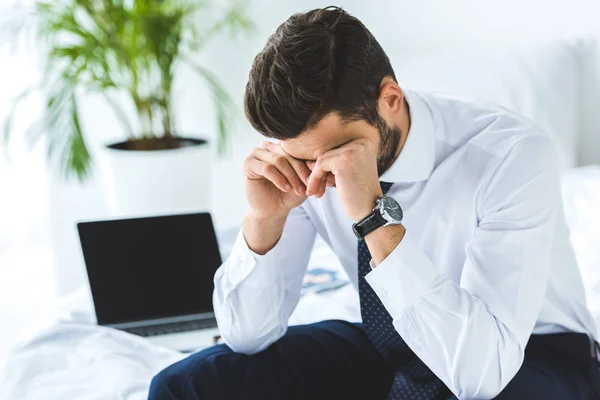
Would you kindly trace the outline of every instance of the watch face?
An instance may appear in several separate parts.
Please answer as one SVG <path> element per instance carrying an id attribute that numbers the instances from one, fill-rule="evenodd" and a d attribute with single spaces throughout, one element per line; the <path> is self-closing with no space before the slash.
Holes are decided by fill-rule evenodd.
<path id="1" fill-rule="evenodd" d="M 387 196 L 382 199 L 382 214 L 388 222 L 395 223 L 401 223 L 403 216 L 403 212 L 400 206 L 396 200 Z"/>

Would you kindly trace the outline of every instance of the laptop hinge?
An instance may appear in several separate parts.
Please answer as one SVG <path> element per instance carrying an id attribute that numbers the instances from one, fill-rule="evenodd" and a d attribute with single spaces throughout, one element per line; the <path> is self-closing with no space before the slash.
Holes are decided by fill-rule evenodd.
<path id="1" fill-rule="evenodd" d="M 107 324 L 100 324 L 100 325 L 113 328 L 122 329 L 134 328 L 146 326 L 154 326 L 158 325 L 175 323 L 192 321 L 196 320 L 213 319 L 215 318 L 213 311 L 212 312 L 204 313 L 192 314 L 180 316 L 168 317 L 155 319 L 135 321 L 123 323 Z"/>

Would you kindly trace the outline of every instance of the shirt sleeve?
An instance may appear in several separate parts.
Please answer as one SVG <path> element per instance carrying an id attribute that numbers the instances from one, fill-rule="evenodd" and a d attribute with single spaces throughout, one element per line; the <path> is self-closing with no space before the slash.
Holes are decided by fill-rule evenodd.
<path id="1" fill-rule="evenodd" d="M 234 351 L 249 354 L 260 352 L 285 334 L 288 321 L 299 300 L 302 282 L 317 232 L 302 206 L 291 211 L 286 221 L 281 238 L 272 250 L 264 255 L 258 255 L 250 250 L 241 231 L 228 258 L 217 271 L 214 279 L 215 287 L 213 297 L 215 313 L 221 335 L 225 343 Z"/>
<path id="2" fill-rule="evenodd" d="M 533 329 L 542 306 L 549 277 L 555 225 L 560 196 L 556 157 L 552 143 L 545 136 L 530 136 L 515 145 L 493 173 L 480 202 L 480 221 L 474 237 L 466 245 L 466 259 L 459 284 L 444 277 L 421 249 L 417 238 L 408 230 L 404 238 L 394 251 L 365 277 L 392 316 L 395 328 L 411 348 L 421 359 L 450 389 L 460 399 L 480 399 L 496 397 L 520 369 L 524 356 L 524 349 Z"/>

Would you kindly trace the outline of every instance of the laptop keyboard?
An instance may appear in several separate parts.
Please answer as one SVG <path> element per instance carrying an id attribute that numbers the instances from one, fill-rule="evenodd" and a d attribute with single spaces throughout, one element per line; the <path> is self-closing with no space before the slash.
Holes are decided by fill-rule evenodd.
<path id="1" fill-rule="evenodd" d="M 154 336 L 168 334 L 192 331 L 195 330 L 209 329 L 217 326 L 216 319 L 205 319 L 203 320 L 198 320 L 163 324 L 152 326 L 143 326 L 123 329 L 124 331 L 144 337 Z"/>

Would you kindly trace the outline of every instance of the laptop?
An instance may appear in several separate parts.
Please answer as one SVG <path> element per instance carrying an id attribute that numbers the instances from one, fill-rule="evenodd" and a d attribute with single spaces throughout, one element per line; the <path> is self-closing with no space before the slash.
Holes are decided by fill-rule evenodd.
<path id="1" fill-rule="evenodd" d="M 222 262 L 211 216 L 207 213 L 187 214 L 87 222 L 81 222 L 77 224 L 98 324 L 118 329 L 147 338 L 154 343 L 181 351 L 194 351 L 213 345 L 219 337 L 212 304 L 213 276 Z"/>

